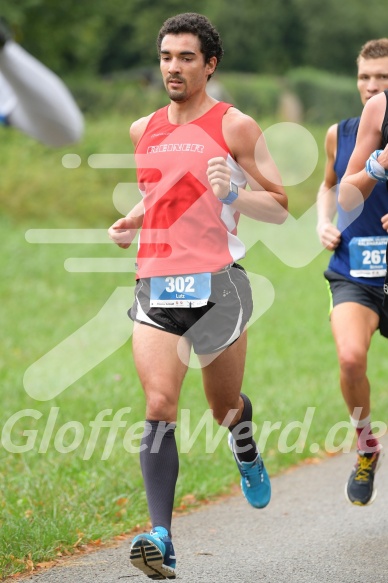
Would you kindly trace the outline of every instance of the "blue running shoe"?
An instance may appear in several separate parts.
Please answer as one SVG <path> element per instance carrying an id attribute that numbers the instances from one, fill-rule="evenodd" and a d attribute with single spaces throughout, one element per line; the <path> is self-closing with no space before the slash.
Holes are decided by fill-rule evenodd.
<path id="1" fill-rule="evenodd" d="M 269 504 L 271 497 L 271 486 L 269 477 L 260 454 L 257 449 L 257 458 L 252 462 L 243 462 L 239 460 L 235 448 L 235 441 L 231 432 L 229 433 L 228 440 L 228 444 L 233 454 L 241 475 L 241 489 L 247 501 L 255 508 L 263 508 Z"/>
<path id="2" fill-rule="evenodd" d="M 166 529 L 162 527 L 155 527 L 151 532 L 138 535 L 132 541 L 130 552 L 130 560 L 133 566 L 139 569 L 151 579 L 155 580 L 170 579 L 176 579 L 176 574 L 175 570 L 176 564 L 176 559 L 173 545 Z"/>

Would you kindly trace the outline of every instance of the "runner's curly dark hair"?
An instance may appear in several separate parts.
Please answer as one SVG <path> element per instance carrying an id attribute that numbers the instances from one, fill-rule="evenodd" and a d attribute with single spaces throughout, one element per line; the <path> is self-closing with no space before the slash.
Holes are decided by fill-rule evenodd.
<path id="1" fill-rule="evenodd" d="M 160 57 L 161 44 L 164 37 L 168 34 L 173 34 L 190 33 L 198 37 L 200 42 L 201 51 L 204 55 L 205 63 L 208 63 L 211 57 L 215 56 L 217 59 L 217 66 L 220 62 L 224 53 L 220 36 L 218 32 L 209 20 L 203 15 L 195 13 L 182 13 L 170 18 L 165 21 L 160 30 L 157 39 L 157 44 L 158 56 Z M 207 78 L 210 79 L 211 75 Z"/>

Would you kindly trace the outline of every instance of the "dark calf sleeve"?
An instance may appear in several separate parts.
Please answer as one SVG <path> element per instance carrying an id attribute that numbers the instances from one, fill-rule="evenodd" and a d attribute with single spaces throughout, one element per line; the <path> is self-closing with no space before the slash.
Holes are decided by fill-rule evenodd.
<path id="1" fill-rule="evenodd" d="M 171 523 L 175 490 L 179 467 L 178 453 L 175 438 L 175 423 L 168 424 L 162 421 L 145 421 L 145 428 L 141 443 L 140 461 L 145 487 L 148 505 L 152 526 L 162 526 L 167 529 L 171 537 Z"/>
<path id="2" fill-rule="evenodd" d="M 236 449 L 237 455 L 240 461 L 247 462 L 255 461 L 254 460 L 257 454 L 255 442 L 253 438 L 252 421 L 252 406 L 250 400 L 245 394 L 241 393 L 241 396 L 244 402 L 244 408 L 240 419 L 237 424 L 229 426 L 229 428 L 236 442 Z"/>

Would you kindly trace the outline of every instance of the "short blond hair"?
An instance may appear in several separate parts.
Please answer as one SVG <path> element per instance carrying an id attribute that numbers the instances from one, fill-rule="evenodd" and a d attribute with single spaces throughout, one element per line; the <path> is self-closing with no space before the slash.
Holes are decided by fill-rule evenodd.
<path id="1" fill-rule="evenodd" d="M 380 39 L 370 40 L 363 45 L 357 58 L 357 65 L 361 58 L 368 59 L 375 59 L 379 58 L 388 57 L 388 38 L 382 38 Z"/>

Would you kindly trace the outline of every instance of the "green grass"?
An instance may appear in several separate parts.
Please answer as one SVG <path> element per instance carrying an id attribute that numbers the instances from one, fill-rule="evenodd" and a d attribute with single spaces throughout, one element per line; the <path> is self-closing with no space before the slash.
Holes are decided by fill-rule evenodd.
<path id="1" fill-rule="evenodd" d="M 72 550 L 81 537 L 83 542 L 109 539 L 147 521 L 148 517 L 137 454 L 129 451 L 129 434 L 124 448 L 124 438 L 130 427 L 143 419 L 144 399 L 132 362 L 130 337 L 124 345 L 77 380 L 62 393 L 47 401 L 38 401 L 27 394 L 23 384 L 24 372 L 36 361 L 91 320 L 118 287 L 131 288 L 134 275 L 123 273 L 71 273 L 63 267 L 67 258 L 97 257 L 123 258 L 134 254 L 108 244 L 29 244 L 24 237 L 27 230 L 41 228 L 107 228 L 119 215 L 111 200 L 116 184 L 133 180 L 133 170 L 95 170 L 86 165 L 89 154 L 130 152 L 127 130 L 130 120 L 111 115 L 88 124 L 85 138 L 80 146 L 53 152 L 11 131 L 0 145 L 2 172 L 0 180 L 2 250 L 1 259 L 2 334 L 0 340 L 0 379 L 2 390 L 1 428 L 7 427 L 15 419 L 10 436 L 14 447 L 25 447 L 25 453 L 12 453 L 3 429 L 3 446 L 0 450 L 0 577 L 24 570 L 28 560 L 38 563 Z M 252 399 L 259 436 L 263 422 L 282 423 L 269 437 L 264 449 L 267 470 L 273 475 L 310 456 L 310 444 L 321 446 L 317 456 L 324 455 L 325 438 L 333 424 L 348 418 L 339 391 L 336 357 L 327 315 L 328 304 L 323 274 L 329 255 L 323 252 L 304 268 L 289 268 L 259 241 L 249 251 L 244 264 L 250 272 L 262 275 L 272 282 L 275 292 L 274 304 L 249 328 L 249 347 L 244 388 Z M 229 491 L 239 479 L 224 438 L 213 453 L 206 453 L 206 431 L 202 430 L 189 452 L 180 455 L 180 472 L 176 495 L 176 507 L 191 494 L 197 502 Z M 388 366 L 382 339 L 375 336 L 369 362 L 375 418 L 388 404 L 385 383 Z M 198 369 L 189 369 L 180 400 L 181 416 L 190 411 L 191 435 L 207 409 Z M 300 453 L 279 451 L 279 436 L 290 421 L 303 421 L 308 406 L 315 408 L 312 424 Z M 291 211 L 298 217 L 313 204 L 323 168 L 322 159 L 313 175 L 302 184 L 289 189 Z M 132 409 L 123 413 L 124 427 L 119 427 L 110 455 L 102 460 L 110 428 L 102 428 L 93 448 L 87 450 L 94 419 L 107 408 L 107 420 L 126 406 Z M 72 151 L 82 158 L 81 168 L 70 170 L 61 167 L 61 156 Z M 96 339 L 91 336 L 73 357 L 80 357 Z M 68 449 L 77 435 L 81 438 L 75 450 L 59 454 L 58 449 Z M 115 315 L 124 327 L 130 324 L 124 311 Z M 310 128 L 321 145 L 325 130 Z M 183 447 L 182 424 L 177 426 L 178 447 Z M 299 435 L 295 428 L 286 442 L 291 447 Z M 71 357 L 63 364 L 71 370 L 75 363 Z M 18 421 L 12 416 L 21 410 L 25 414 Z M 218 427 L 213 424 L 207 429 L 217 433 Z M 128 307 L 133 301 L 128 289 Z"/>

